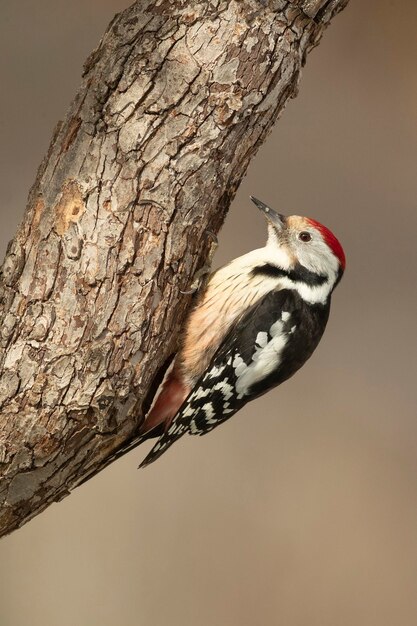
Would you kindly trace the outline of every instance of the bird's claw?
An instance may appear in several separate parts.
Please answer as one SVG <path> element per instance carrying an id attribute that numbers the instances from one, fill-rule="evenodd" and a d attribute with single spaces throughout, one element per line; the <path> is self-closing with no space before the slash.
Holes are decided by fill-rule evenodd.
<path id="1" fill-rule="evenodd" d="M 204 277 L 211 273 L 211 262 L 218 244 L 218 239 L 215 233 L 208 229 L 204 232 L 212 239 L 208 256 L 208 263 L 201 268 L 195 273 L 193 281 L 189 290 L 180 290 L 180 293 L 184 295 L 192 295 L 196 293 L 201 288 L 204 283 Z"/>
<path id="2" fill-rule="evenodd" d="M 217 248 L 218 244 L 218 239 L 217 235 L 213 232 L 210 230 L 208 229 L 204 232 L 212 238 L 213 243 Z"/>
<path id="3" fill-rule="evenodd" d="M 160 208 L 164 211 L 167 212 L 167 209 L 161 204 L 155 200 L 153 199 L 142 199 L 136 204 L 141 205 L 149 205 L 147 204 L 153 205 Z"/>
<path id="4" fill-rule="evenodd" d="M 194 279 L 189 290 L 180 290 L 180 293 L 184 295 L 192 295 L 196 293 L 201 287 L 203 283 L 204 276 L 208 275 L 211 270 L 210 266 L 205 265 L 196 272 L 194 276 Z"/>

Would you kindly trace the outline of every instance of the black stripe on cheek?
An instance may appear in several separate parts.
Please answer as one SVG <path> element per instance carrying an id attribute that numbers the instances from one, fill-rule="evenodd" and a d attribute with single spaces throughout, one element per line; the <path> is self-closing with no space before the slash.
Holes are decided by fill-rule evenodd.
<path id="1" fill-rule="evenodd" d="M 323 275 L 312 272 L 300 264 L 298 262 L 294 268 L 288 272 L 288 277 L 294 281 L 302 282 L 310 286 L 320 286 L 328 281 L 328 277 Z"/>
<path id="2" fill-rule="evenodd" d="M 273 278 L 286 277 L 295 282 L 302 282 L 310 286 L 321 286 L 329 279 L 325 276 L 312 272 L 300 264 L 296 264 L 294 268 L 290 270 L 285 270 L 271 264 L 265 264 L 260 266 L 255 267 L 252 271 L 252 276 L 261 276 Z"/>
<path id="3" fill-rule="evenodd" d="M 265 264 L 263 265 L 257 266 L 251 271 L 252 276 L 274 277 L 278 278 L 279 277 L 288 277 L 288 272 L 271 264 Z"/>

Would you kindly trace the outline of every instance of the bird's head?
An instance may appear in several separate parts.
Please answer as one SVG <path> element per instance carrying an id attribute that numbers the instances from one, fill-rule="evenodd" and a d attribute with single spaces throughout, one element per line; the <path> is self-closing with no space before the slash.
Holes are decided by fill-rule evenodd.
<path id="1" fill-rule="evenodd" d="M 339 241 L 329 229 L 313 219 L 294 215 L 286 216 L 278 213 L 260 201 L 255 198 L 251 197 L 256 206 L 263 212 L 268 221 L 268 241 L 266 247 L 268 258 L 268 262 L 287 273 L 294 282 L 304 282 L 312 287 L 326 285 L 330 294 L 339 281 L 345 269 L 345 254 Z"/>

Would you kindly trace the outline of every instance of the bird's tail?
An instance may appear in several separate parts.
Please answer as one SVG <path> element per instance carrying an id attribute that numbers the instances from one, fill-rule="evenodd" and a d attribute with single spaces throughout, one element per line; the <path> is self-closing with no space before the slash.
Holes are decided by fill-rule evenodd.
<path id="1" fill-rule="evenodd" d="M 155 461 L 166 452 L 167 449 L 172 445 L 181 437 L 186 433 L 185 429 L 174 435 L 165 433 L 160 438 L 155 444 L 151 450 L 148 454 L 140 464 L 138 469 L 141 469 L 149 465 Z"/>

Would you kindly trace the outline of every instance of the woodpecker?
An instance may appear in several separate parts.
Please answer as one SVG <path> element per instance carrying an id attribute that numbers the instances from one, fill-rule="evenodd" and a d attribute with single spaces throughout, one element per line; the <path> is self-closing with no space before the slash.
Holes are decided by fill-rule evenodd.
<path id="1" fill-rule="evenodd" d="M 180 348 L 170 372 L 140 431 L 141 439 L 156 436 L 160 437 L 139 467 L 144 467 L 157 459 L 176 441 L 185 434 L 204 435 L 231 417 L 247 403 L 287 380 L 309 359 L 320 341 L 328 320 L 332 293 L 342 276 L 345 268 L 345 256 L 342 246 L 330 230 L 313 219 L 293 215 L 286 217 L 255 198 L 250 197 L 267 219 L 268 236 L 266 245 L 235 259 L 212 274 L 187 320 Z"/>

